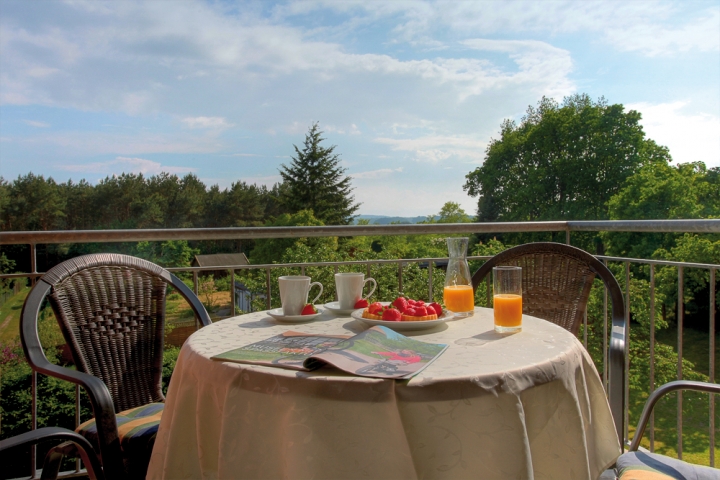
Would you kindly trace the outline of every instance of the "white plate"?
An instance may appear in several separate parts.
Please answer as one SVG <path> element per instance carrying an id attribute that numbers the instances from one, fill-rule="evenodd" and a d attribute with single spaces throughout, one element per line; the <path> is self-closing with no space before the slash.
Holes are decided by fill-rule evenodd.
<path id="1" fill-rule="evenodd" d="M 334 302 L 332 302 L 324 304 L 325 309 L 326 308 L 333 313 L 337 315 L 348 315 L 352 313 L 352 312 L 356 310 L 354 308 L 350 309 L 341 309 L 338 301 Z"/>
<path id="2" fill-rule="evenodd" d="M 322 310 L 318 313 L 310 315 L 296 315 L 284 316 L 282 307 L 276 309 L 270 310 L 266 313 L 280 322 L 293 323 L 307 322 L 316 318 L 322 314 Z"/>
<path id="3" fill-rule="evenodd" d="M 359 309 L 352 312 L 351 317 L 360 321 L 370 326 L 374 326 L 378 325 L 387 327 L 393 330 L 398 331 L 423 330 L 434 328 L 454 318 L 454 314 L 446 311 L 436 320 L 414 321 L 391 321 L 370 319 L 362 317 L 363 309 Z"/>

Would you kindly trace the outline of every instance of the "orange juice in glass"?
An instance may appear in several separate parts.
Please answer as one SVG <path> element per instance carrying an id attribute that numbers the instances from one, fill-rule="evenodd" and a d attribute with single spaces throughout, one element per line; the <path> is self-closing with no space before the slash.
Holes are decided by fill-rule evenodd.
<path id="1" fill-rule="evenodd" d="M 493 267 L 493 301 L 494 321 L 495 331 L 499 333 L 515 333 L 521 331 L 522 327 L 522 267 L 506 266 Z"/>

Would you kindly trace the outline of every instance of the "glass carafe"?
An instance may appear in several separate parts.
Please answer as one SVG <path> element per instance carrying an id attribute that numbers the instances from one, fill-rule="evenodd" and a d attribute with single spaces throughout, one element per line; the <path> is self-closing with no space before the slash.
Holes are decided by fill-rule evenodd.
<path id="1" fill-rule="evenodd" d="M 456 317 L 465 317 L 473 315 L 474 311 L 474 295 L 472 283 L 467 257 L 468 237 L 452 237 L 446 239 L 449 253 L 449 260 L 445 277 L 444 298 L 445 307 L 449 310 L 454 313 Z"/>

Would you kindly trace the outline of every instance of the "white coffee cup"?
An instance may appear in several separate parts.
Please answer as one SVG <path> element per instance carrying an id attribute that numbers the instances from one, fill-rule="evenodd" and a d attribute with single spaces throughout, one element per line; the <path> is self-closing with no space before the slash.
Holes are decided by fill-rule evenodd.
<path id="1" fill-rule="evenodd" d="M 364 279 L 364 273 L 335 273 L 335 280 L 339 304 L 340 309 L 346 310 L 353 309 L 355 305 L 362 298 L 362 292 L 366 282 L 372 282 L 373 286 L 372 290 L 363 298 L 366 300 L 373 294 L 377 287 L 376 281 L 372 278 Z"/>
<path id="2" fill-rule="evenodd" d="M 309 290 L 316 285 L 320 287 L 320 291 L 316 297 L 310 303 L 314 304 L 320 297 L 323 291 L 323 287 L 321 283 L 317 282 L 310 283 L 310 277 L 306 276 L 281 276 L 278 280 L 282 307 L 284 316 L 300 315 L 307 302 Z"/>

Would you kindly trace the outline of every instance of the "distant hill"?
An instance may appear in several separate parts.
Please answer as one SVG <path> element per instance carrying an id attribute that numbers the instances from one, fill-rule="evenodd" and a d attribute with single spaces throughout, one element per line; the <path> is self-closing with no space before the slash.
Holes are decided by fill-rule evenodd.
<path id="1" fill-rule="evenodd" d="M 384 225 L 393 223 L 415 224 L 427 220 L 427 216 L 405 217 L 396 217 L 377 215 L 360 215 L 356 217 L 355 221 L 356 225 L 359 219 L 365 219 L 369 220 L 370 224 Z"/>

